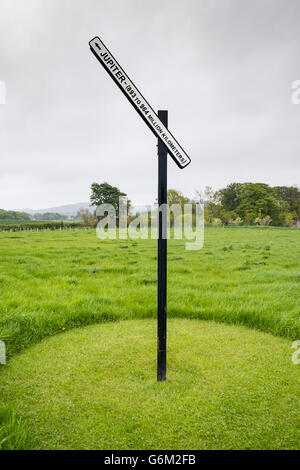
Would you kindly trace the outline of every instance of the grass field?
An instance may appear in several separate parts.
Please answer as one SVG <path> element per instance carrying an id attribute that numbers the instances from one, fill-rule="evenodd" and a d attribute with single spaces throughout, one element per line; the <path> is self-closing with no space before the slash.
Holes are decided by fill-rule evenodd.
<path id="1" fill-rule="evenodd" d="M 156 318 L 156 240 L 99 241 L 93 231 L 79 230 L 39 232 L 0 233 L 0 338 L 6 341 L 9 357 L 48 336 L 66 332 L 75 327 L 120 320 Z M 178 318 L 208 320 L 245 326 L 291 339 L 300 339 L 300 231 L 281 228 L 242 228 L 206 228 L 204 249 L 197 251 L 186 251 L 184 241 L 170 239 L 168 251 L 168 316 Z M 15 442 L 19 439 L 23 442 L 23 429 L 14 415 L 7 414 L 6 407 L 15 404 L 6 399 L 0 417 L 6 429 L 10 426 Z"/>

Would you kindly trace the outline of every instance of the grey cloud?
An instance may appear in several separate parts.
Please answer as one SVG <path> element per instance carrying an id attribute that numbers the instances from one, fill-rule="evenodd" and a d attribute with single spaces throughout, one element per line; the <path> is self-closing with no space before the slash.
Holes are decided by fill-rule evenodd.
<path id="1" fill-rule="evenodd" d="M 26 0 L 0 0 L 0 78 L 7 84 L 7 105 L 0 105 L 0 208 L 52 206 L 89 199 L 90 182 L 106 180 L 121 187 L 135 203 L 151 203 L 156 195 L 156 143 L 154 138 L 89 51 L 88 42 L 95 34 L 101 37 L 155 109 L 168 109 L 170 128 L 191 156 L 192 164 L 184 170 L 179 170 L 170 159 L 169 168 L 169 187 L 175 187 L 192 196 L 195 190 L 208 185 L 218 188 L 232 181 L 262 181 L 272 184 L 293 184 L 299 182 L 299 130 L 300 106 L 291 105 L 291 81 L 300 78 L 299 47 L 300 34 L 299 25 L 300 4 L 298 0 L 201 0 L 104 0 Z"/>

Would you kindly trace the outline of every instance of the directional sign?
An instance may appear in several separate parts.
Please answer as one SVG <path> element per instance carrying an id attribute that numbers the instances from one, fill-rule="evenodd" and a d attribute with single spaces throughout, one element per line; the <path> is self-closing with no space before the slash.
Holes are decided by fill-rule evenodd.
<path id="1" fill-rule="evenodd" d="M 189 157 L 174 137 L 158 117 L 154 110 L 145 99 L 116 60 L 103 43 L 97 36 L 89 42 L 91 50 L 96 57 L 130 102 L 154 134 L 163 142 L 169 153 L 177 165 L 182 169 L 186 167 L 191 161 Z"/>

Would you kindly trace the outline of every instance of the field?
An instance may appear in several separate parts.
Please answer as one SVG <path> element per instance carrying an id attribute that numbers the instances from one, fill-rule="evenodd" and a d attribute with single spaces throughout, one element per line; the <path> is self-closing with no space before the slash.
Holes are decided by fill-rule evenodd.
<path id="1" fill-rule="evenodd" d="M 0 339 L 5 340 L 9 357 L 14 356 L 0 374 L 3 386 L 0 396 L 3 412 L 0 408 L 0 449 L 2 435 L 6 436 L 1 447 L 14 447 L 31 446 L 24 437 L 26 432 L 35 439 L 34 422 L 28 418 L 30 414 L 30 402 L 19 398 L 28 387 L 28 359 L 31 353 L 35 364 L 41 359 L 41 376 L 47 372 L 47 357 L 53 357 L 53 345 L 63 350 L 74 339 L 82 337 L 101 325 L 69 332 L 72 328 L 91 324 L 114 322 L 101 328 L 118 328 L 118 339 L 124 330 L 124 343 L 118 351 L 126 351 L 130 343 L 129 324 L 135 326 L 137 338 L 142 335 L 140 325 L 144 324 L 153 331 L 153 336 L 145 337 L 145 344 L 152 338 L 154 345 L 145 350 L 151 360 L 143 390 L 134 388 L 129 390 L 145 395 L 148 385 L 151 389 L 149 403 L 154 403 L 154 415 L 160 407 L 155 400 L 155 333 L 156 301 L 156 240 L 98 240 L 93 230 L 76 229 L 63 231 L 27 232 L 0 232 Z M 214 338 L 220 337 L 220 352 L 215 344 L 216 353 L 222 357 L 222 346 L 230 347 L 223 338 L 227 327 L 222 324 L 241 325 L 237 328 L 231 326 L 233 338 L 231 355 L 236 349 L 237 335 L 248 335 L 253 354 L 256 347 L 258 352 L 265 341 L 275 362 L 265 366 L 273 370 L 276 364 L 281 364 L 282 378 L 277 377 L 278 390 L 276 394 L 272 386 L 272 376 L 267 374 L 265 388 L 277 396 L 271 409 L 274 419 L 264 435 L 257 433 L 248 439 L 233 435 L 222 438 L 222 424 L 215 432 L 219 437 L 210 437 L 211 428 L 204 430 L 199 440 L 182 430 L 182 439 L 172 441 L 179 431 L 176 427 L 168 444 L 189 448 L 189 442 L 207 449 L 217 445 L 222 448 L 262 448 L 273 437 L 267 448 L 296 448 L 300 443 L 299 431 L 294 414 L 299 415 L 299 381 L 297 394 L 293 386 L 300 372 L 291 361 L 291 339 L 300 339 L 300 231 L 295 229 L 274 228 L 237 228 L 206 228 L 204 248 L 199 251 L 187 251 L 182 240 L 170 240 L 168 247 L 168 316 L 172 319 L 180 341 L 181 321 L 183 330 L 188 336 L 188 324 L 201 335 L 201 325 L 208 330 L 208 336 L 203 338 L 207 345 Z M 179 372 L 174 370 L 169 381 L 163 386 L 169 398 L 185 393 L 171 385 L 178 381 L 182 385 Z M 55 441 L 48 435 L 43 443 L 34 441 L 36 447 L 64 445 L 68 434 L 66 429 L 66 435 Z M 182 370 L 182 378 L 192 385 L 194 392 L 190 399 L 196 401 L 195 383 L 190 370 Z M 130 380 L 130 371 L 134 375 L 139 364 L 131 358 L 126 381 Z M 243 368 L 240 363 L 228 389 L 238 382 Z M 152 428 L 144 425 L 145 445 L 154 445 L 147 433 Z M 19 354 L 23 350 L 46 337 L 61 334 Z M 254 411 L 248 413 L 248 425 L 254 427 Z M 22 369 L 26 372 L 17 383 L 14 374 Z M 280 402 L 280 392 L 290 397 L 294 407 L 287 399 Z M 233 404 L 235 395 L 228 392 L 227 402 Z M 263 390 L 253 395 L 253 408 Z M 111 344 L 115 344 L 116 330 L 112 330 Z M 253 370 L 250 374 L 250 383 L 257 381 Z M 195 337 L 190 339 L 191 349 L 195 348 Z M 58 360 L 58 383 L 62 365 Z M 206 419 L 199 406 L 199 419 Z M 199 322 L 195 320 L 213 320 L 218 323 Z M 285 416 L 289 416 L 290 427 L 286 426 Z M 48 425 L 40 416 L 41 427 Z M 141 365 L 141 370 L 146 370 L 147 361 Z M 26 419 L 19 423 L 19 418 L 23 413 Z M 70 447 L 79 445 L 75 438 Z M 210 404 L 218 408 L 219 400 Z M 192 421 L 192 428 L 197 427 L 197 421 Z M 280 441 L 279 428 L 284 431 Z M 215 325 L 215 335 L 209 325 Z M 288 362 L 283 358 L 281 354 L 287 354 Z M 135 320 L 122 324 L 121 320 Z M 174 352 L 179 364 L 179 353 Z M 281 411 L 281 422 L 276 409 Z M 263 335 L 254 330 L 272 334 Z M 274 358 L 278 350 L 278 363 Z M 268 416 L 261 411 L 262 419 Z M 195 370 L 202 370 L 198 363 Z M 213 419 L 207 426 L 214 426 Z M 205 388 L 202 376 L 201 388 Z M 237 411 L 235 418 L 241 419 Z M 85 443 L 85 447 L 96 445 Z M 108 387 L 114 386 L 107 380 Z M 16 416 L 10 410 L 16 410 Z M 136 321 L 143 319 L 146 323 Z"/>

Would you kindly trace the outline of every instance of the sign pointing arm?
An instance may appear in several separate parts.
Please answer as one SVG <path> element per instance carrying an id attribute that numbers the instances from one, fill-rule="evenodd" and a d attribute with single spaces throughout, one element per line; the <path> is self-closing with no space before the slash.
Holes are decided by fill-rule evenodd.
<path id="1" fill-rule="evenodd" d="M 100 39 L 99 37 L 94 37 L 89 43 L 92 52 L 112 78 L 154 134 L 163 142 L 174 161 L 182 169 L 184 168 L 192 161 L 170 132 L 160 120 L 155 112 L 133 83 L 125 72 Z"/>

